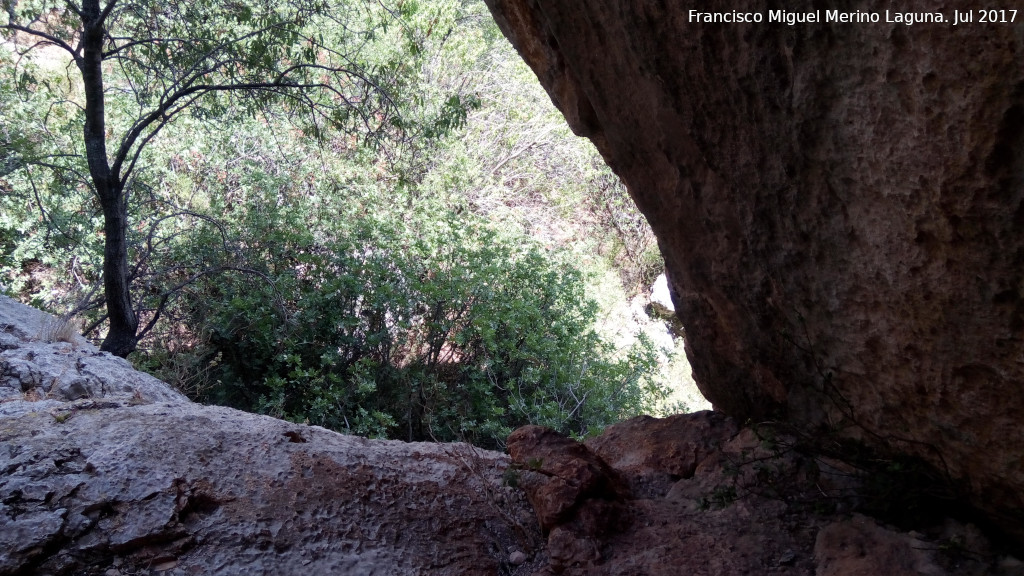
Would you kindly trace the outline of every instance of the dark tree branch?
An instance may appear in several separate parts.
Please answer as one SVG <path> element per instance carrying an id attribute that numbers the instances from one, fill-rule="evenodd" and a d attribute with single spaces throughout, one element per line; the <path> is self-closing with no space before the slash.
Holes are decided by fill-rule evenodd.
<path id="1" fill-rule="evenodd" d="M 71 11 L 77 15 L 81 18 L 83 17 L 83 12 L 79 7 L 69 0 L 65 0 L 65 6 Z"/>
<path id="2" fill-rule="evenodd" d="M 218 266 L 201 271 L 161 293 L 159 301 L 155 309 L 151 310 L 154 312 L 153 316 L 143 329 L 138 333 L 138 340 L 144 338 L 152 329 L 160 317 L 164 309 L 172 296 L 187 286 L 206 276 L 210 276 L 216 274 L 227 271 L 235 271 L 255 275 L 260 277 L 273 287 L 276 293 L 276 284 L 265 274 L 255 269 L 231 266 Z"/>
<path id="3" fill-rule="evenodd" d="M 124 51 L 137 46 L 152 44 L 158 45 L 165 44 L 180 44 L 185 45 L 196 41 L 195 39 L 173 38 L 149 38 L 141 40 L 132 40 L 126 37 L 117 37 L 107 36 L 113 45 L 118 40 L 131 40 L 127 43 L 119 46 L 115 45 L 115 48 L 106 51 L 102 54 L 105 60 L 116 56 Z"/>
<path id="4" fill-rule="evenodd" d="M 135 164 L 142 149 L 176 114 L 185 109 L 197 99 L 205 95 L 218 92 L 271 91 L 282 89 L 299 91 L 320 88 L 341 94 L 328 85 L 321 83 L 301 83 L 285 80 L 279 76 L 279 80 L 264 82 L 251 82 L 227 84 L 205 84 L 190 86 L 173 94 L 134 126 L 124 138 L 111 167 L 111 172 L 122 182 L 128 177 Z M 155 129 L 143 137 L 142 142 L 132 154 L 131 150 L 142 134 L 154 123 L 158 124 Z M 128 170 L 121 174 L 121 168 L 130 153 L 132 157 Z M 337 72 L 349 74 L 349 71 L 342 69 L 333 69 Z M 323 66 L 307 66 L 313 68 L 331 69 Z M 182 106 L 176 106 L 180 100 L 187 100 Z M 301 68 L 296 66 L 291 69 Z"/>
<path id="5" fill-rule="evenodd" d="M 104 23 L 111 12 L 117 4 L 119 0 L 109 0 L 109 1 L 99 16 L 99 22 L 100 24 Z"/>
<path id="6" fill-rule="evenodd" d="M 69 53 L 77 60 L 79 56 L 76 50 L 59 38 L 48 33 L 30 28 L 25 26 L 10 23 L 0 27 L 0 29 L 5 29 L 19 31 L 43 39 L 28 49 L 34 48 L 40 45 L 52 45 L 61 48 Z"/>
<path id="7" fill-rule="evenodd" d="M 67 239 L 72 240 L 74 238 L 58 226 L 45 208 L 39 195 L 35 180 L 32 176 L 31 172 L 26 166 L 26 172 L 33 194 L 36 205 L 44 219 L 48 222 L 47 231 L 47 238 L 49 238 L 49 231 L 51 228 L 56 230 Z"/>
<path id="8" fill-rule="evenodd" d="M 90 333 L 97 329 L 101 324 L 107 320 L 108 314 L 105 313 L 87 326 L 83 328 L 82 335 L 85 336 Z M 105 299 L 101 298 L 96 302 L 97 307 L 105 304 Z"/>

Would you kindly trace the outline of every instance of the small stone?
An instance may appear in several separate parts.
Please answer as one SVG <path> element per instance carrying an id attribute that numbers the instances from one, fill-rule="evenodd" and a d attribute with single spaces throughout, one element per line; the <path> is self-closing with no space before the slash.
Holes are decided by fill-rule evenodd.
<path id="1" fill-rule="evenodd" d="M 515 566 L 519 566 L 526 562 L 527 558 L 526 554 L 521 551 L 516 550 L 510 554 L 509 559 L 509 563 Z"/>
<path id="2" fill-rule="evenodd" d="M 793 564 L 796 558 L 795 553 L 791 550 L 787 548 L 780 557 L 778 563 L 781 566 L 788 566 Z"/>
<path id="3" fill-rule="evenodd" d="M 170 560 L 168 561 L 162 562 L 154 566 L 153 569 L 154 571 L 161 572 L 173 569 L 177 566 L 177 560 Z"/>

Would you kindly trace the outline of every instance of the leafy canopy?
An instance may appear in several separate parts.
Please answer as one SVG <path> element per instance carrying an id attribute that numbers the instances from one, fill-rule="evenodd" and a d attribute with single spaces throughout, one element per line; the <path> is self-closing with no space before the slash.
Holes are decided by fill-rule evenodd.
<path id="1" fill-rule="evenodd" d="M 149 143 L 168 125 L 187 111 L 211 121 L 230 109 L 265 110 L 272 102 L 283 116 L 301 122 L 306 133 L 319 137 L 325 127 L 351 131 L 372 140 L 403 124 L 392 117 L 398 88 L 395 62 L 379 63 L 356 61 L 359 43 L 374 36 L 376 27 L 386 27 L 364 3 L 333 4 L 319 0 L 245 4 L 233 1 L 155 2 L 144 0 L 81 0 L 80 5 L 70 0 L 63 3 L 4 1 L 5 16 L 0 28 L 12 39 L 18 57 L 43 49 L 63 50 L 77 69 L 76 81 L 68 75 L 69 92 L 81 87 L 81 96 L 54 101 L 78 108 L 85 154 L 60 151 L 33 151 L 11 138 L 5 162 L 75 174 L 78 186 L 93 190 L 103 217 L 102 295 L 86 307 L 105 306 L 108 330 L 101 349 L 125 357 L 156 324 L 172 292 L 162 292 L 151 309 L 132 301 L 138 268 L 129 262 L 131 196 L 138 188 L 136 168 Z M 18 79 L 23 90 L 36 79 L 23 71 Z M 349 24 L 362 22 L 368 27 L 353 30 Z M 139 323 L 142 314 L 149 316 L 146 325 Z"/>

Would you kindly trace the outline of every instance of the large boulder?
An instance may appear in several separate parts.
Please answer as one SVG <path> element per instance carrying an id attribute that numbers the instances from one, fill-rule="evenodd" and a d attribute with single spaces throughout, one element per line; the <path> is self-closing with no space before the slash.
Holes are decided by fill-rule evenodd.
<path id="1" fill-rule="evenodd" d="M 69 331 L 54 342 L 45 326 L 55 319 L 0 296 L 0 510 L 0 575 L 13 574 L 439 574 L 494 574 L 528 568 L 540 540 L 532 511 L 521 495 L 503 482 L 510 458 L 463 444 L 432 444 L 369 440 L 225 408 L 194 404 L 158 380 L 132 370 L 124 360 L 100 352 Z"/>
<path id="2" fill-rule="evenodd" d="M 927 5 L 952 21 L 954 10 L 973 12 L 974 24 L 886 22 L 885 2 L 843 2 L 844 10 L 880 14 L 879 23 L 769 23 L 769 3 L 753 0 L 684 3 L 629 0 L 486 0 L 498 23 L 539 78 L 576 133 L 590 138 L 627 186 L 659 238 L 696 381 L 714 406 L 739 420 L 772 418 L 814 434 L 854 438 L 876 449 L 919 457 L 963 490 L 971 502 L 1024 542 L 1024 253 L 1024 45 L 1020 12 L 1013 24 L 979 23 L 981 2 L 938 0 Z M 761 13 L 765 23 L 700 23 L 694 12 Z M 826 14 L 821 2 L 787 2 L 787 12 Z"/>

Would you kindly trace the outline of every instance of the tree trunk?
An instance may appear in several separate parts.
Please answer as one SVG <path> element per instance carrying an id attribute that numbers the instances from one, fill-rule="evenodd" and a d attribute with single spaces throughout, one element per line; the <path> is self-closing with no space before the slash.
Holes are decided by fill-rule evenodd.
<path id="1" fill-rule="evenodd" d="M 132 306 L 129 288 L 127 250 L 127 204 L 122 183 L 116 174 L 112 174 L 106 148 L 104 90 L 102 71 L 102 54 L 104 34 L 103 17 L 98 0 L 86 0 L 83 4 L 82 16 L 83 22 L 82 55 L 77 62 L 82 74 L 86 101 L 85 112 L 84 137 L 89 168 L 103 212 L 105 241 L 103 268 L 104 289 L 109 325 L 109 331 L 100 349 L 124 358 L 136 348 L 138 321 Z"/>

